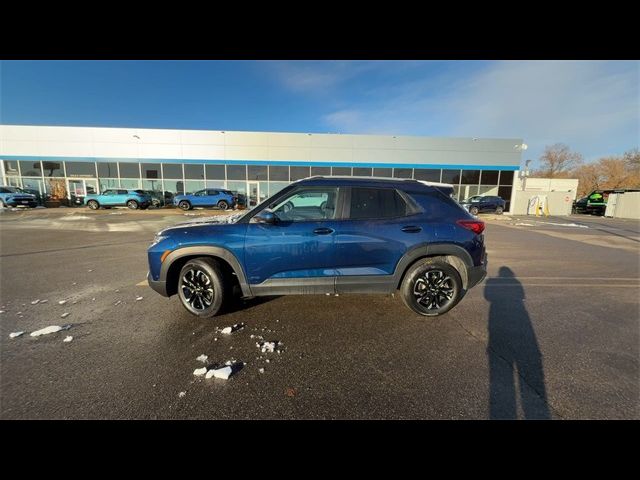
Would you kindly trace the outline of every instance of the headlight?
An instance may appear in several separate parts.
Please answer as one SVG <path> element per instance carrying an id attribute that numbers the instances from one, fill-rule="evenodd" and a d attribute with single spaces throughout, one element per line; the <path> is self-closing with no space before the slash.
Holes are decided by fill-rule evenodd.
<path id="1" fill-rule="evenodd" d="M 149 246 L 151 247 L 155 245 L 168 238 L 168 236 L 157 234 L 154 238 L 153 243 Z"/>

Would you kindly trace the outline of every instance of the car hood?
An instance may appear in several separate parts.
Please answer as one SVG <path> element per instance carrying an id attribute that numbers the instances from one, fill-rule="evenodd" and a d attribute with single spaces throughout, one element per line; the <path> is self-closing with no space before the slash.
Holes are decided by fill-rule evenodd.
<path id="1" fill-rule="evenodd" d="M 230 224 L 235 224 L 240 217 L 248 212 L 243 212 L 230 215 L 220 215 L 196 218 L 178 223 L 164 229 L 157 234 L 162 235 L 176 233 L 185 229 L 207 226 L 212 226 L 223 227 Z"/>

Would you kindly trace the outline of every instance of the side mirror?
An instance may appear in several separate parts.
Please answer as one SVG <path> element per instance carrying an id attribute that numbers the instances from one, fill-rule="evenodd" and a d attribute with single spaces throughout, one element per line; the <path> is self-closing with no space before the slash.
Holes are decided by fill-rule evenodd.
<path id="1" fill-rule="evenodd" d="M 275 224 L 277 220 L 277 216 L 269 209 L 265 209 L 253 217 L 256 223 L 271 224 Z"/>

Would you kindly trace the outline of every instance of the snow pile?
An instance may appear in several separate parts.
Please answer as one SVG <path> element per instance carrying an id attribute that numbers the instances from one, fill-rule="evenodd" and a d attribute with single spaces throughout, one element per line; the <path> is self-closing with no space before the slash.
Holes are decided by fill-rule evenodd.
<path id="1" fill-rule="evenodd" d="M 180 397 L 178 398 L 183 398 L 186 394 L 186 392 L 185 391 L 181 391 L 182 392 L 179 392 L 178 396 Z"/>
<path id="2" fill-rule="evenodd" d="M 278 346 L 279 348 L 282 344 L 282 343 L 278 341 L 265 341 L 261 342 L 256 342 L 256 347 L 260 348 L 260 349 L 262 353 L 274 353 L 274 352 Z M 277 351 L 280 352 L 280 349 L 278 348 Z"/>
<path id="3" fill-rule="evenodd" d="M 206 374 L 207 372 L 207 368 L 205 367 L 201 367 L 203 368 L 196 369 L 194 370 L 193 375 L 198 376 L 202 376 Z"/>
<path id="4" fill-rule="evenodd" d="M 229 326 L 224 328 L 219 332 L 227 335 L 242 329 L 244 328 L 244 323 L 241 323 L 237 324 L 232 325 L 234 326 Z"/>
<path id="5" fill-rule="evenodd" d="M 30 334 L 33 337 L 37 337 L 39 336 L 57 332 L 63 329 L 59 326 L 50 326 L 39 330 L 35 331 Z"/>
<path id="6" fill-rule="evenodd" d="M 24 334 L 26 332 L 22 331 L 17 331 L 19 332 L 13 332 L 9 334 L 10 339 L 11 338 L 15 338 L 20 336 Z"/>
<path id="7" fill-rule="evenodd" d="M 73 337 L 72 336 L 68 336 L 62 341 L 66 343 L 73 341 Z"/>
<path id="8" fill-rule="evenodd" d="M 40 301 L 40 299 L 37 299 L 33 301 L 32 300 L 31 304 L 34 305 L 38 304 Z"/>
<path id="9" fill-rule="evenodd" d="M 221 330 L 221 333 L 226 334 L 231 334 L 233 330 L 232 327 L 226 327 Z"/>
<path id="10" fill-rule="evenodd" d="M 71 314 L 68 312 L 66 312 L 62 314 L 61 317 L 61 318 L 65 318 Z"/>
<path id="11" fill-rule="evenodd" d="M 61 300 L 59 301 L 58 302 L 59 305 L 63 305 L 68 301 L 66 300 Z"/>
<path id="12" fill-rule="evenodd" d="M 231 366 L 227 366 L 220 368 L 216 369 L 212 369 L 207 372 L 205 378 L 209 379 L 209 378 L 213 377 L 222 379 L 227 380 L 231 375 L 233 370 L 232 370 Z"/>
<path id="13" fill-rule="evenodd" d="M 140 301 L 143 300 L 144 297 L 140 296 L 137 296 L 136 299 L 136 301 Z"/>
<path id="14" fill-rule="evenodd" d="M 202 354 L 196 358 L 196 360 L 202 362 L 202 363 L 206 363 L 208 360 L 208 356 L 204 354 Z"/>

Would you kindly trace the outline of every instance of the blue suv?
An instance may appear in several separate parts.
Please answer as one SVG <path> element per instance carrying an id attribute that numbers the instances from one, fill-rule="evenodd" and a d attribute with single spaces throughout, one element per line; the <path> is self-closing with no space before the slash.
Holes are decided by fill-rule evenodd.
<path id="1" fill-rule="evenodd" d="M 236 207 L 237 199 L 232 192 L 222 189 L 209 188 L 184 195 L 176 195 L 173 201 L 174 205 L 186 211 L 191 209 L 194 207 L 217 207 L 223 210 Z"/>
<path id="2" fill-rule="evenodd" d="M 146 209 L 152 204 L 152 200 L 151 196 L 142 190 L 112 189 L 108 189 L 99 194 L 89 194 L 84 197 L 84 202 L 91 210 L 96 210 L 101 207 L 110 208 L 116 206 L 126 206 L 131 209 Z"/>
<path id="3" fill-rule="evenodd" d="M 292 184 L 229 223 L 215 223 L 211 220 L 177 225 L 159 232 L 148 250 L 149 271 L 148 282 L 153 289 L 164 296 L 178 295 L 184 307 L 198 317 L 211 317 L 218 313 L 225 299 L 231 298 L 234 289 L 239 289 L 244 297 L 293 294 L 391 293 L 399 289 L 405 304 L 419 315 L 432 316 L 443 314 L 455 306 L 467 291 L 485 277 L 487 260 L 484 243 L 484 223 L 474 218 L 449 196 L 450 189 L 415 180 L 344 177 L 311 177 Z"/>

